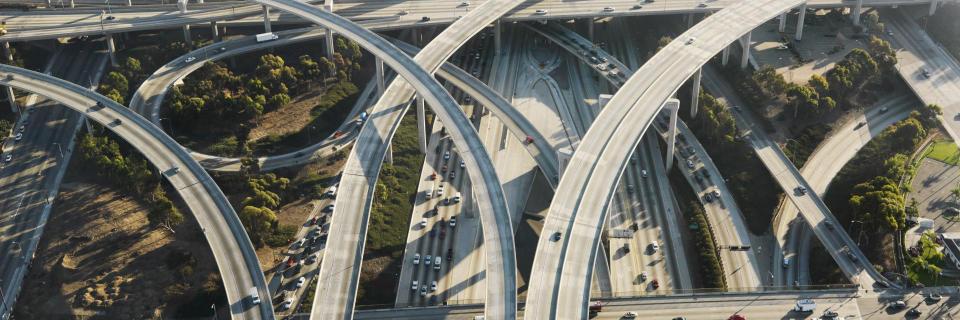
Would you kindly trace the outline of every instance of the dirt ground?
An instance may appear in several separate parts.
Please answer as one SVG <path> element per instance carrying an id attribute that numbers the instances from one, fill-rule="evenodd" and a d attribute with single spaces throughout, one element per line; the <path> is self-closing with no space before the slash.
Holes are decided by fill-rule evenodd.
<path id="1" fill-rule="evenodd" d="M 312 109 L 318 105 L 325 97 L 326 88 L 319 85 L 315 88 L 304 94 L 299 95 L 292 98 L 290 103 L 272 112 L 267 113 L 262 116 L 261 122 L 250 131 L 248 142 L 252 143 L 270 135 L 282 135 L 303 130 L 311 121 L 312 117 L 310 116 Z"/>
<path id="2" fill-rule="evenodd" d="M 84 179 L 62 184 L 62 186 L 21 293 L 14 314 L 18 319 L 69 319 L 73 318 L 110 319 L 151 319 L 175 316 L 179 307 L 197 300 L 206 280 L 218 274 L 212 254 L 192 216 L 185 213 L 185 222 L 176 227 L 173 235 L 167 229 L 150 227 L 143 204 L 135 199 L 121 195 L 111 188 L 96 184 Z M 209 311 L 202 310 L 188 316 L 209 315 Z M 213 288 L 221 287 L 218 281 L 213 281 Z"/>

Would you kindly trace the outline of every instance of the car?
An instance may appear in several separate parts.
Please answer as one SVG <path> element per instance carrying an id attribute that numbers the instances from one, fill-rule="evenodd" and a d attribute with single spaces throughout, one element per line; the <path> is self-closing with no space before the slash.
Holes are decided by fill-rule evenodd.
<path id="1" fill-rule="evenodd" d="M 703 8 L 708 6 L 708 4 L 706 3 L 699 3 L 698 6 L 699 8 Z"/>
<path id="2" fill-rule="evenodd" d="M 11 162 L 12 160 L 12 155 L 9 155 L 9 154 L 5 156 L 4 159 L 5 162 Z"/>
<path id="3" fill-rule="evenodd" d="M 641 5 L 635 5 L 630 9 L 637 10 L 641 9 L 644 7 Z"/>
<path id="4" fill-rule="evenodd" d="M 188 57 L 184 60 L 186 63 L 190 63 L 196 60 L 196 57 L 191 56 L 189 57 Z"/>
<path id="5" fill-rule="evenodd" d="M 461 159 L 460 162 L 459 166 L 461 167 L 459 168 L 465 168 L 465 164 L 464 160 Z"/>
<path id="6" fill-rule="evenodd" d="M 648 172 L 644 169 L 641 170 L 641 175 L 643 178 L 647 178 L 648 176 Z"/>
<path id="7" fill-rule="evenodd" d="M 436 172 L 432 173 L 427 179 L 431 181 L 436 180 L 437 175 Z"/>
<path id="8" fill-rule="evenodd" d="M 706 201 L 708 203 L 712 203 L 713 199 L 713 198 L 712 194 L 708 193 L 704 195 L 704 201 Z"/>
<path id="9" fill-rule="evenodd" d="M 556 233 L 555 231 L 552 237 L 552 240 L 555 241 L 555 242 L 560 240 L 561 238 L 561 232 L 557 231 Z"/>
<path id="10" fill-rule="evenodd" d="M 103 19 L 110 21 L 114 20 L 117 18 L 114 16 L 110 15 L 108 16 L 107 16 Z"/>
<path id="11" fill-rule="evenodd" d="M 796 189 L 797 193 L 800 195 L 805 195 L 807 191 L 806 187 L 804 186 L 798 186 Z"/>
<path id="12" fill-rule="evenodd" d="M 431 282 L 430 291 L 432 292 L 437 290 L 437 281 L 433 281 Z"/>
<path id="13" fill-rule="evenodd" d="M 426 286 L 422 286 L 420 289 L 420 295 L 422 296 L 426 296 L 427 291 L 427 287 Z"/>
<path id="14" fill-rule="evenodd" d="M 295 284 L 296 289 L 297 288 L 302 288 L 306 281 L 305 277 L 302 276 L 298 278 Z"/>
<path id="15" fill-rule="evenodd" d="M 413 280 L 411 286 L 411 290 L 415 291 L 418 290 L 419 285 L 418 280 Z"/>
<path id="16" fill-rule="evenodd" d="M 291 308 L 293 303 L 293 300 L 291 299 L 287 299 L 282 302 L 279 307 L 282 310 L 286 310 Z"/>
<path id="17" fill-rule="evenodd" d="M 324 213 L 328 213 L 333 212 L 335 208 L 335 204 L 332 203 L 324 207 L 324 209 L 322 210 Z"/>
<path id="18" fill-rule="evenodd" d="M 906 316 L 913 317 L 918 317 L 923 313 L 915 307 L 913 308 L 912 308 L 906 312 Z"/>
<path id="19" fill-rule="evenodd" d="M 443 157 L 444 160 L 449 160 L 450 156 L 450 152 L 449 151 L 445 151 Z"/>
<path id="20" fill-rule="evenodd" d="M 834 230 L 835 228 L 833 224 L 829 221 L 824 221 L 823 224 L 830 230 Z"/>
<path id="21" fill-rule="evenodd" d="M 719 201 L 720 197 L 720 193 L 719 190 L 715 189 L 712 193 L 714 197 L 718 199 Z"/>
<path id="22" fill-rule="evenodd" d="M 115 120 L 111 122 L 111 124 L 117 126 L 122 124 L 122 120 L 120 119 L 115 119 Z"/>
<path id="23" fill-rule="evenodd" d="M 19 132 L 24 132 L 25 130 L 25 125 L 21 125 L 18 129 Z"/>
<path id="24" fill-rule="evenodd" d="M 443 173 L 447 172 L 448 168 L 447 165 L 443 165 L 441 168 L 441 172 Z"/>
<path id="25" fill-rule="evenodd" d="M 541 9 L 537 9 L 535 12 L 536 15 L 545 15 L 549 12 L 547 10 Z"/>
<path id="26" fill-rule="evenodd" d="M 790 258 L 786 257 L 783 258 L 782 267 L 785 268 L 789 268 L 790 262 Z"/>
<path id="27" fill-rule="evenodd" d="M 434 264 L 434 269 L 436 270 L 440 270 L 441 268 L 442 259 L 439 255 L 435 257 Z"/>
<path id="28" fill-rule="evenodd" d="M 420 261 L 420 255 L 419 253 L 415 253 L 413 259 L 413 265 L 418 265 Z"/>
<path id="29" fill-rule="evenodd" d="M 428 266 L 431 265 L 432 261 L 432 255 L 426 255 L 424 260 L 424 264 Z"/>
<path id="30" fill-rule="evenodd" d="M 319 256 L 315 253 L 310 255 L 309 255 L 306 261 L 307 264 L 311 264 L 317 261 L 318 257 Z"/>
<path id="31" fill-rule="evenodd" d="M 673 320 L 686 320 L 686 318 L 681 316 L 679 317 L 675 317 L 671 319 Z"/>
<path id="32" fill-rule="evenodd" d="M 660 247 L 658 241 L 652 241 L 649 246 L 651 250 L 652 253 L 656 253 L 659 249 Z"/>
<path id="33" fill-rule="evenodd" d="M 466 1 L 462 1 L 460 4 L 460 6 L 470 6 L 470 2 Z"/>
<path id="34" fill-rule="evenodd" d="M 302 247 L 306 240 L 302 238 L 293 243 L 292 248 L 295 249 Z"/>
<path id="35" fill-rule="evenodd" d="M 630 319 L 634 319 L 638 317 L 638 315 L 637 313 L 633 311 L 628 311 L 630 312 L 626 312 L 621 318 Z"/>
<path id="36" fill-rule="evenodd" d="M 448 173 L 448 177 L 451 181 L 452 180 L 456 178 L 456 172 L 454 171 L 450 171 L 449 175 Z"/>
<path id="37" fill-rule="evenodd" d="M 690 45 L 696 41 L 696 39 L 695 37 L 691 37 L 687 39 L 685 43 L 686 45 Z"/>
<path id="38" fill-rule="evenodd" d="M 433 195 L 433 190 L 431 186 L 430 188 L 426 189 L 425 194 L 425 199 L 431 199 Z"/>
<path id="39" fill-rule="evenodd" d="M 657 289 L 659 288 L 659 284 L 658 280 L 655 279 L 651 281 L 651 285 L 653 289 Z"/>
<path id="40" fill-rule="evenodd" d="M 427 224 L 427 220 L 424 218 L 420 220 L 419 227 L 422 228 L 426 228 Z"/>
<path id="41" fill-rule="evenodd" d="M 402 10 L 398 12 L 398 13 L 396 14 L 401 16 L 409 14 L 409 11 L 407 10 Z"/>
<path id="42" fill-rule="evenodd" d="M 888 111 L 888 108 L 886 107 L 881 107 L 879 111 L 879 113 L 884 113 Z"/>
<path id="43" fill-rule="evenodd" d="M 227 51 L 227 48 L 225 47 L 220 47 L 216 50 L 219 52 L 223 52 Z"/>
<path id="44" fill-rule="evenodd" d="M 640 277 L 641 281 L 646 281 L 648 277 L 648 273 L 646 271 L 642 271 L 644 272 L 641 272 Z"/>
<path id="45" fill-rule="evenodd" d="M 15 137 L 15 141 L 19 141 L 22 140 L 23 134 L 22 132 L 18 133 L 17 133 Z"/>
<path id="46" fill-rule="evenodd" d="M 611 12 L 615 11 L 615 9 L 611 7 L 605 7 L 601 10 L 603 10 L 603 12 Z"/>
<path id="47" fill-rule="evenodd" d="M 456 227 L 457 221 L 457 216 L 452 216 L 449 223 L 450 227 L 452 228 Z"/>
<path id="48" fill-rule="evenodd" d="M 942 296 L 940 294 L 936 293 L 931 293 L 927 295 L 926 299 L 933 302 L 938 302 L 942 300 Z"/>
<path id="49" fill-rule="evenodd" d="M 427 16 L 423 16 L 421 19 L 422 22 L 427 22 L 431 20 L 431 18 Z"/>
<path id="50" fill-rule="evenodd" d="M 925 69 L 921 69 L 921 72 L 924 78 L 929 79 L 930 77 L 930 73 L 927 69 L 923 68 Z"/>
<path id="51" fill-rule="evenodd" d="M 734 315 L 729 316 L 727 320 L 745 320 L 747 319 L 743 316 L 738 314 L 734 314 Z"/>
<path id="52" fill-rule="evenodd" d="M 824 311 L 821 317 L 821 319 L 831 319 L 836 318 L 840 315 L 835 311 L 831 310 L 827 310 L 825 311 Z"/>
<path id="53" fill-rule="evenodd" d="M 906 303 L 902 300 L 898 300 L 893 302 L 888 305 L 890 309 L 902 309 L 906 307 Z"/>
<path id="54" fill-rule="evenodd" d="M 441 185 L 436 191 L 436 195 L 437 197 L 441 197 L 443 194 L 443 185 Z"/>
<path id="55" fill-rule="evenodd" d="M 894 34 L 894 32 L 892 31 L 887 31 L 887 35 L 889 36 L 893 36 Z"/>

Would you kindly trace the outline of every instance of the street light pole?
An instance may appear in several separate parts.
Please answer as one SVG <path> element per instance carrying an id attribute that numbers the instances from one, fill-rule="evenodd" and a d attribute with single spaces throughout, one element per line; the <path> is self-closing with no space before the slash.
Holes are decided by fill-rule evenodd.
<path id="1" fill-rule="evenodd" d="M 64 155 L 60 144 L 56 142 L 52 143 L 57 146 L 61 161 L 63 158 L 64 160 Z"/>

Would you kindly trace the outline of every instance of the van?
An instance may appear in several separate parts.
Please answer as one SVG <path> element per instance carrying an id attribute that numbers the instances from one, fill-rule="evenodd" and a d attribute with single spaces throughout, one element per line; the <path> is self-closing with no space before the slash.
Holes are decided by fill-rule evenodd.
<path id="1" fill-rule="evenodd" d="M 434 264 L 434 269 L 436 270 L 440 270 L 441 266 L 442 259 L 439 255 L 435 257 Z"/>
<path id="2" fill-rule="evenodd" d="M 431 199 L 433 194 L 433 190 L 432 188 L 428 188 L 425 193 L 425 198 L 427 199 Z"/>
<path id="3" fill-rule="evenodd" d="M 252 287 L 249 291 L 249 298 L 252 305 L 257 305 L 261 303 L 261 300 L 259 296 L 259 293 L 256 287 Z"/>

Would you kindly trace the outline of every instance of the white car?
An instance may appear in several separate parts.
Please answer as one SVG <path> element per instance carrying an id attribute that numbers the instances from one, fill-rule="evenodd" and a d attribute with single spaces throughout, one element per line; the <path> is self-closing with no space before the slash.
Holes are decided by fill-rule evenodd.
<path id="1" fill-rule="evenodd" d="M 417 290 L 419 285 L 418 284 L 418 280 L 414 280 L 412 281 L 411 290 L 415 291 Z"/>
<path id="2" fill-rule="evenodd" d="M 643 178 L 647 178 L 648 177 L 648 173 L 644 168 L 642 171 L 641 169 L 641 174 Z"/>
<path id="3" fill-rule="evenodd" d="M 15 137 L 15 141 L 19 141 L 21 140 L 23 136 L 22 131 L 21 133 L 17 133 Z"/>
<path id="4" fill-rule="evenodd" d="M 418 265 L 420 261 L 420 254 L 416 252 L 413 258 L 413 263 L 414 265 Z M 414 282 L 414 287 L 416 284 L 416 282 Z M 415 286 L 414 289 L 416 289 Z"/>
<path id="5" fill-rule="evenodd" d="M 464 160 L 461 159 L 460 162 L 460 168 L 465 168 L 465 164 Z"/>
<path id="6" fill-rule="evenodd" d="M 536 16 L 537 15 L 545 15 L 549 12 L 548 11 L 543 9 L 539 9 L 535 11 Z"/>
<path id="7" fill-rule="evenodd" d="M 9 154 L 5 156 L 4 161 L 7 162 L 11 162 L 12 160 L 12 155 L 9 155 Z"/>
<path id="8" fill-rule="evenodd" d="M 443 156 L 444 161 L 445 160 L 449 160 L 450 156 L 450 152 L 449 151 L 445 151 L 445 152 Z"/>
<path id="9" fill-rule="evenodd" d="M 291 299 L 287 299 L 289 300 L 284 300 L 281 304 L 279 308 L 282 310 L 286 310 L 291 308 L 292 306 L 293 300 Z"/>
<path id="10" fill-rule="evenodd" d="M 650 247 L 651 251 L 655 253 L 659 250 L 660 247 L 658 241 L 653 241 L 652 243 L 651 241 Z"/>
<path id="11" fill-rule="evenodd" d="M 437 283 L 436 281 L 432 281 L 431 284 L 430 291 L 432 292 L 437 290 Z"/>
<path id="12" fill-rule="evenodd" d="M 185 60 L 186 63 L 190 63 L 196 60 L 196 57 L 190 56 L 192 57 L 187 57 Z"/>
<path id="13" fill-rule="evenodd" d="M 695 166 L 693 161 L 688 159 L 689 160 L 686 160 L 687 167 L 691 169 L 695 168 L 693 167 Z"/>
<path id="14" fill-rule="evenodd" d="M 428 221 L 424 218 L 423 220 L 422 218 L 419 224 L 420 227 L 422 228 L 426 228 L 427 222 Z"/>
<path id="15" fill-rule="evenodd" d="M 611 12 L 615 11 L 615 9 L 611 7 L 604 7 L 603 10 L 605 12 Z"/>
<path id="16" fill-rule="evenodd" d="M 425 199 L 431 199 L 433 195 L 433 191 L 432 187 L 430 188 L 428 188 L 425 193 Z"/>
<path id="17" fill-rule="evenodd" d="M 437 197 L 441 197 L 443 194 L 443 187 L 442 185 L 437 189 L 436 194 Z"/>
<path id="18" fill-rule="evenodd" d="M 435 257 L 434 265 L 434 269 L 436 270 L 440 270 L 441 266 L 442 259 L 439 255 Z"/>
<path id="19" fill-rule="evenodd" d="M 695 42 L 697 38 L 691 37 L 690 38 L 689 37 L 685 43 L 687 45 L 689 45 Z"/>
<path id="20" fill-rule="evenodd" d="M 449 223 L 451 228 L 452 228 L 456 227 L 457 221 L 457 216 L 452 216 Z"/>
<path id="21" fill-rule="evenodd" d="M 634 319 L 638 317 L 638 313 L 637 313 L 633 311 L 628 311 L 630 312 L 626 312 L 622 317 L 622 318 L 629 319 Z"/>
<path id="22" fill-rule="evenodd" d="M 304 276 L 303 278 L 302 276 L 298 278 L 296 283 L 295 286 L 296 288 L 300 288 L 304 285 L 306 280 Z"/>

